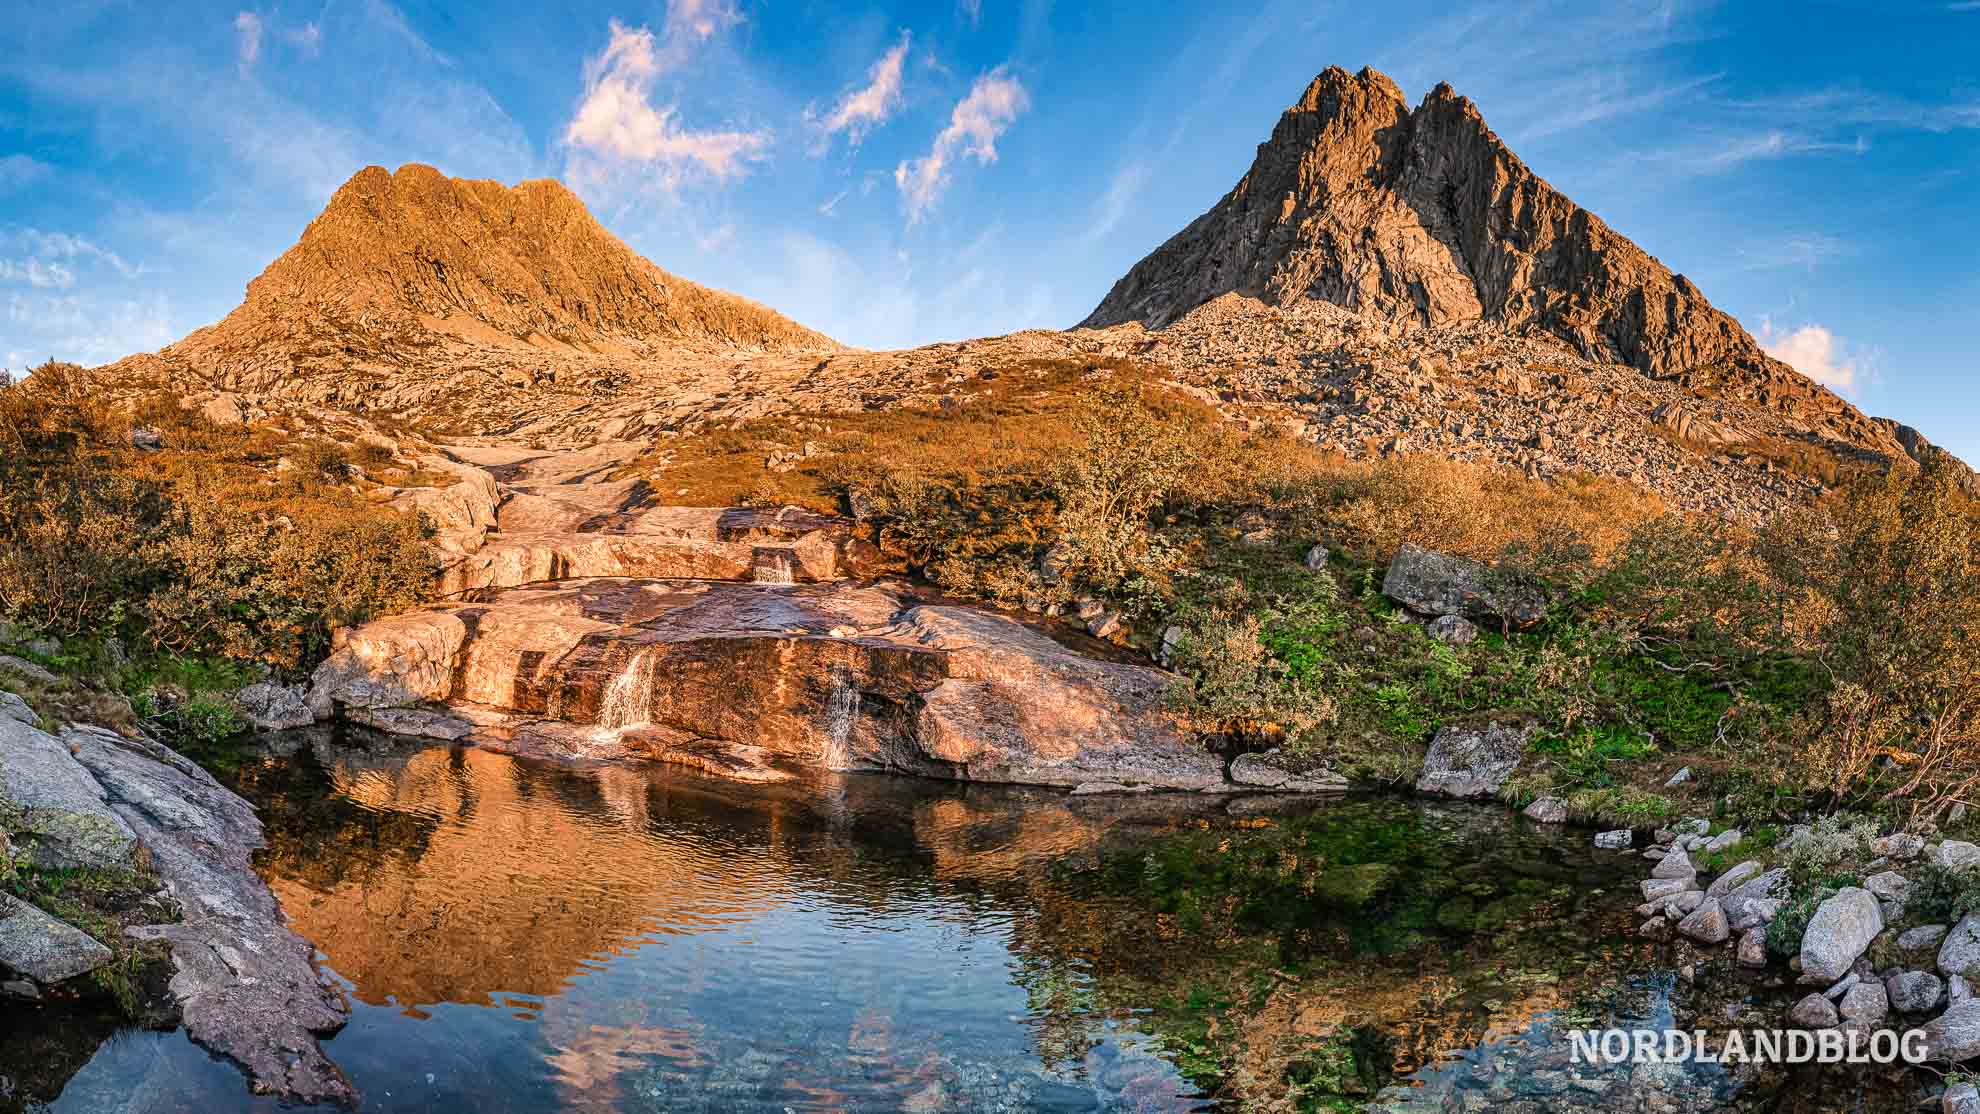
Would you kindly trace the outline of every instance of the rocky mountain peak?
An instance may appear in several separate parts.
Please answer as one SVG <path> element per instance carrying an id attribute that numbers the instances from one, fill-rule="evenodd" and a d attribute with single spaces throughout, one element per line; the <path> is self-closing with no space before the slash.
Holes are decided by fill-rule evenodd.
<path id="1" fill-rule="evenodd" d="M 249 284 L 243 304 L 219 322 L 142 361 L 148 370 L 238 388 L 269 389 L 316 376 L 341 378 L 354 369 L 406 372 L 577 358 L 641 359 L 681 348 L 771 352 L 836 350 L 836 342 L 752 301 L 676 277 L 637 254 L 601 226 L 575 194 L 551 179 L 507 186 L 495 181 L 454 179 L 429 166 L 410 163 L 394 172 L 367 166 L 339 188 L 295 244 Z"/>
<path id="2" fill-rule="evenodd" d="M 1472 101 L 1439 83 L 1412 111 L 1395 81 L 1369 68 L 1352 74 L 1335 66 L 1321 73 L 1281 118 L 1242 180 L 1216 205 L 1130 270 L 1082 324 L 1093 328 L 1133 321 L 1158 329 L 1215 297 L 1233 292 L 1280 306 L 1307 298 L 1327 301 L 1376 317 L 1410 319 L 1433 326 L 1480 319 L 1560 337 L 1591 359 L 1627 364 L 1656 376 L 1694 375 L 1714 383 L 1826 393 L 1768 357 L 1735 320 L 1711 306 L 1698 289 L 1543 181 L 1501 142 Z"/>

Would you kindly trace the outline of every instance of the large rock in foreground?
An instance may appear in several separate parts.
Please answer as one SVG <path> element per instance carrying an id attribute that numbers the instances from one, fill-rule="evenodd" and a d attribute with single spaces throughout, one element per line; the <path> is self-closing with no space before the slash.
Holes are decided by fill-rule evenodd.
<path id="1" fill-rule="evenodd" d="M 1804 980 L 1833 982 L 1849 972 L 1856 959 L 1861 956 L 1885 926 L 1876 896 L 1861 888 L 1846 887 L 1822 902 L 1810 920 L 1803 937 L 1800 955 Z"/>
<path id="2" fill-rule="evenodd" d="M 1229 789 L 1220 759 L 1192 741 L 1165 707 L 1168 675 L 1149 668 L 1088 658 L 1013 618 L 981 609 L 920 602 L 898 585 L 787 586 L 609 578 L 565 581 L 498 592 L 486 603 L 451 606 L 384 619 L 349 633 L 315 675 L 312 703 L 371 710 L 442 702 L 482 727 L 469 741 L 506 746 L 536 746 L 594 757 L 641 757 L 704 764 L 711 744 L 756 749 L 776 763 L 848 769 L 885 769 L 974 780 L 1067 785 L 1098 781 L 1178 789 Z"/>
<path id="3" fill-rule="evenodd" d="M 138 836 L 154 868 L 183 913 L 179 923 L 130 929 L 131 936 L 168 942 L 175 969 L 169 988 L 181 1007 L 183 1026 L 194 1041 L 242 1066 L 260 1089 L 294 1102 L 349 1103 L 357 1098 L 349 1082 L 318 1045 L 317 1037 L 342 1027 L 348 1007 L 317 971 L 312 946 L 288 929 L 279 903 L 251 866 L 251 854 L 262 845 L 262 827 L 250 804 L 169 748 L 144 740 L 127 740 L 96 728 L 69 728 L 61 738 L 104 791 L 109 804 Z"/>

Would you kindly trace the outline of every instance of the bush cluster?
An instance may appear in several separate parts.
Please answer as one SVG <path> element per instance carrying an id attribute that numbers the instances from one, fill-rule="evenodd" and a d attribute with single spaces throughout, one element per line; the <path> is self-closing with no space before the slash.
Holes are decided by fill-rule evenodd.
<path id="1" fill-rule="evenodd" d="M 292 670 L 305 667 L 326 651 L 334 627 L 419 602 L 430 589 L 431 559 L 422 522 L 371 504 L 336 486 L 348 469 L 338 449 L 296 446 L 302 463 L 284 484 L 271 484 L 246 430 L 217 430 L 157 395 L 120 407 L 101 398 L 79 367 L 50 363 L 20 383 L 0 386 L 0 620 L 65 638 L 118 638 L 180 654 L 224 656 Z M 133 431 L 156 435 L 165 448 L 144 452 L 134 445 Z"/>

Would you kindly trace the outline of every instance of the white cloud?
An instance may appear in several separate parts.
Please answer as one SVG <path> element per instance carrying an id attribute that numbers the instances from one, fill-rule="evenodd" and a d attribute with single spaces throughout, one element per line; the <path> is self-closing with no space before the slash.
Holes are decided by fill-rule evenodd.
<path id="1" fill-rule="evenodd" d="M 24 276 L 28 264 L 41 263 L 44 278 L 66 271 L 73 278 L 72 263 L 93 262 L 109 266 L 128 280 L 143 274 L 144 267 L 126 261 L 117 253 L 84 238 L 58 232 L 48 232 L 29 227 L 0 228 L 0 246 L 23 253 L 19 265 Z M 27 280 L 38 286 L 68 286 L 69 282 Z"/>
<path id="2" fill-rule="evenodd" d="M 818 212 L 824 216 L 831 217 L 836 215 L 835 211 L 838 204 L 849 194 L 850 190 L 843 190 L 818 207 Z"/>
<path id="3" fill-rule="evenodd" d="M 604 173 L 636 165 L 656 171 L 662 185 L 671 188 L 687 173 L 698 171 L 722 180 L 745 173 L 748 161 L 761 157 L 770 137 L 766 131 L 724 130 L 692 130 L 681 125 L 676 105 L 654 103 L 651 96 L 658 77 L 684 62 L 694 47 L 739 18 L 731 6 L 711 0 L 674 0 L 659 37 L 645 27 L 629 28 L 612 19 L 608 47 L 585 66 L 585 93 L 564 134 L 565 143 L 605 163 Z M 580 166 L 573 169 L 580 178 L 595 177 L 599 168 Z"/>
<path id="4" fill-rule="evenodd" d="M 982 8 L 982 0 L 959 0 L 959 9 L 962 14 L 973 27 L 980 24 Z"/>
<path id="5" fill-rule="evenodd" d="M 58 294 L 8 294 L 6 301 L 5 326 L 8 337 L 7 365 L 21 369 L 49 358 L 97 366 L 136 352 L 158 349 L 175 338 L 166 297 L 156 292 L 129 299 L 103 298 L 81 292 Z"/>
<path id="6" fill-rule="evenodd" d="M 263 25 L 261 18 L 253 12 L 243 10 L 237 14 L 233 22 L 237 43 L 237 53 L 239 64 L 244 70 L 254 65 L 260 54 Z"/>
<path id="7" fill-rule="evenodd" d="M 936 138 L 929 154 L 922 159 L 902 161 L 895 170 L 895 180 L 906 204 L 910 223 L 918 222 L 937 199 L 949 181 L 951 164 L 960 156 L 972 157 L 984 165 L 997 160 L 996 141 L 1030 105 L 1029 95 L 1019 81 L 1000 67 L 978 78 L 966 96 L 953 109 L 949 123 Z"/>
<path id="8" fill-rule="evenodd" d="M 910 46 L 910 34 L 904 31 L 899 42 L 885 53 L 868 71 L 868 85 L 845 95 L 833 110 L 817 124 L 827 136 L 846 131 L 852 144 L 857 145 L 869 129 L 885 122 L 902 104 L 902 79 L 904 63 Z"/>
<path id="9" fill-rule="evenodd" d="M 1817 265 L 1847 256 L 1851 251 L 1850 245 L 1834 237 L 1819 233 L 1787 236 L 1778 240 L 1741 247 L 1735 250 L 1742 270 L 1761 270 L 1785 267 L 1794 267 L 1812 271 Z"/>
<path id="10" fill-rule="evenodd" d="M 1763 318 L 1758 338 L 1767 353 L 1787 364 L 1814 381 L 1844 394 L 1852 394 L 1871 374 L 1868 359 L 1849 351 L 1847 345 L 1827 328 L 1817 324 L 1805 324 L 1790 331 L 1776 333 L 1769 319 Z"/>

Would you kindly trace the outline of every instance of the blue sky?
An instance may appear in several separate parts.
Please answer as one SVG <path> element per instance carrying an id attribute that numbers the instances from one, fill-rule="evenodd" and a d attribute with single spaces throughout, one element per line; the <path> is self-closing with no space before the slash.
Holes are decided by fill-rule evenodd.
<path id="1" fill-rule="evenodd" d="M 1137 259 L 1228 190 L 1282 110 L 1325 65 L 1383 69 L 1415 100 L 1438 80 L 1449 80 L 1536 171 L 1696 283 L 1785 359 L 1980 462 L 1980 0 L 1846 4 L 1250 3 L 1239 5 L 972 0 L 890 5 L 767 0 L 445 4 L 423 0 L 315 0 L 260 4 L 62 2 L 12 5 L 0 37 L 0 365 L 18 368 L 51 356 L 98 363 L 165 344 L 231 310 L 248 280 L 292 241 L 340 183 L 365 164 L 430 163 L 458 177 L 557 177 L 577 188 L 608 227 L 669 271 L 755 297 L 853 344 L 891 346 L 1075 323 Z"/>

